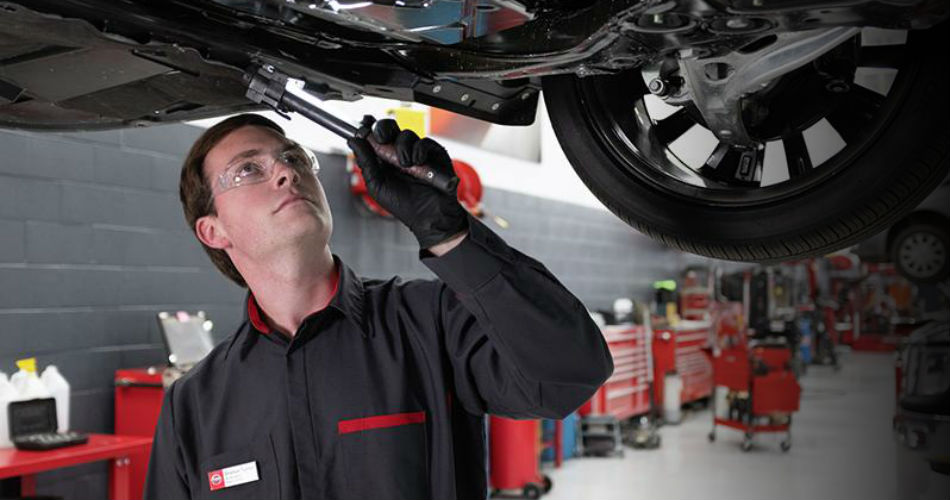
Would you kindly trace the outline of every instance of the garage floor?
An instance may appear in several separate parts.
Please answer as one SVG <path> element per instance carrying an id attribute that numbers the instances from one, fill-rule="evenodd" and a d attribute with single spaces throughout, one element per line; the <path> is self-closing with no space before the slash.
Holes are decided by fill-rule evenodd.
<path id="1" fill-rule="evenodd" d="M 842 370 L 836 373 L 828 367 L 811 367 L 802 380 L 801 410 L 793 422 L 791 451 L 783 454 L 779 448 L 780 434 L 765 434 L 756 437 L 756 445 L 748 454 L 740 451 L 741 433 L 718 427 L 716 443 L 708 443 L 707 436 L 712 423 L 709 409 L 687 412 L 681 425 L 661 427 L 662 447 L 654 451 L 626 450 L 624 458 L 587 458 L 567 460 L 560 469 L 544 471 L 553 479 L 554 488 L 544 499 L 730 499 L 876 499 L 913 498 L 906 487 L 899 489 L 897 447 L 891 433 L 894 391 L 892 354 L 851 353 L 843 357 Z M 950 498 L 950 480 L 910 461 L 913 467 L 910 480 L 923 494 L 920 498 Z M 908 478 L 906 468 L 900 477 Z"/>

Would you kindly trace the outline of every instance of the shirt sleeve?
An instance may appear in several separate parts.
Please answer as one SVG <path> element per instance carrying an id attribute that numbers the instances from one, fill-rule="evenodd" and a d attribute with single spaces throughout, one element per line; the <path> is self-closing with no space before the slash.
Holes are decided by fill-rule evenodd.
<path id="1" fill-rule="evenodd" d="M 508 246 L 503 240 L 474 218 L 470 218 L 469 235 L 454 249 L 438 258 L 425 251 L 422 260 L 446 284 L 438 289 L 438 322 L 453 375 L 456 398 L 470 414 L 488 413 L 517 418 L 563 418 L 587 401 L 613 371 L 612 358 L 600 331 L 581 302 L 572 294 L 539 262 Z"/>
<path id="2" fill-rule="evenodd" d="M 144 500 L 178 500 L 191 498 L 187 482 L 187 476 L 183 472 L 183 462 L 177 434 L 175 429 L 172 405 L 174 387 L 174 383 L 166 392 L 153 441 L 145 484 L 144 495 Z"/>

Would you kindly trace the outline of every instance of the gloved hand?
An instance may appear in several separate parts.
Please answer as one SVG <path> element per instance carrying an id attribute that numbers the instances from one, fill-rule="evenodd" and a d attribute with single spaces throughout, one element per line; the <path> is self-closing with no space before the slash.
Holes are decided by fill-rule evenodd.
<path id="1" fill-rule="evenodd" d="M 446 150 L 436 142 L 428 138 L 421 139 L 411 130 L 401 131 L 394 120 L 384 119 L 377 122 L 370 116 L 365 116 L 358 137 L 348 140 L 348 146 L 352 149 L 361 168 L 368 192 L 379 204 L 407 226 L 419 242 L 420 248 L 427 249 L 445 241 L 465 231 L 468 227 L 467 213 L 458 201 L 455 189 L 449 195 L 403 172 L 397 167 L 382 160 L 365 138 L 371 126 L 373 138 L 380 145 L 394 145 L 401 166 L 423 165 L 445 172 L 453 173 L 452 162 Z"/>

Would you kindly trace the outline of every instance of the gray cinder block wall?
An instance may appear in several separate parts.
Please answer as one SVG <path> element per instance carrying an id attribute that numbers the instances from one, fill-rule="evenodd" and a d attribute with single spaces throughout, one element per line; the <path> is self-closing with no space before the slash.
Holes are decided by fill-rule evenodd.
<path id="1" fill-rule="evenodd" d="M 181 158 L 202 130 L 185 124 L 141 129 L 80 133 L 39 133 L 0 130 L 0 370 L 12 374 L 15 359 L 35 355 L 41 367 L 55 363 L 72 385 L 72 428 L 93 432 L 113 431 L 113 375 L 116 369 L 161 364 L 165 357 L 154 314 L 161 310 L 205 310 L 214 322 L 216 339 L 224 339 L 239 323 L 243 291 L 218 274 L 185 225 L 178 200 L 177 185 Z M 490 188 L 485 190 L 485 207 L 511 222 L 508 230 L 486 222 L 514 246 L 545 263 L 590 309 L 609 308 L 617 296 L 649 297 L 652 281 L 672 277 L 687 263 L 698 259 L 665 249 L 638 234 L 606 212 Z M 433 277 L 418 261 L 415 239 L 398 223 L 364 215 L 348 193 L 344 159 L 339 156 L 321 156 L 321 177 L 333 211 L 336 226 L 331 247 L 350 265 L 366 276 Z M 39 475 L 37 492 L 71 498 L 105 498 L 107 466 L 95 464 Z"/>

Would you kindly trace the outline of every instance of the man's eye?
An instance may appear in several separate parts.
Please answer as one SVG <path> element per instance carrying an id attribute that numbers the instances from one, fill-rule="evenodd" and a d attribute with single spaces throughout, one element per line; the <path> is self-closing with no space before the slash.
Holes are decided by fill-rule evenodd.
<path id="1" fill-rule="evenodd" d="M 294 152 L 292 153 L 286 153 L 282 156 L 281 160 L 285 163 L 291 166 L 305 166 L 308 162 L 307 158 L 301 153 Z"/>
<path id="2" fill-rule="evenodd" d="M 263 167 L 257 162 L 247 162 L 239 165 L 235 171 L 235 175 L 239 177 L 248 177 L 252 176 L 259 175 L 264 171 Z"/>

